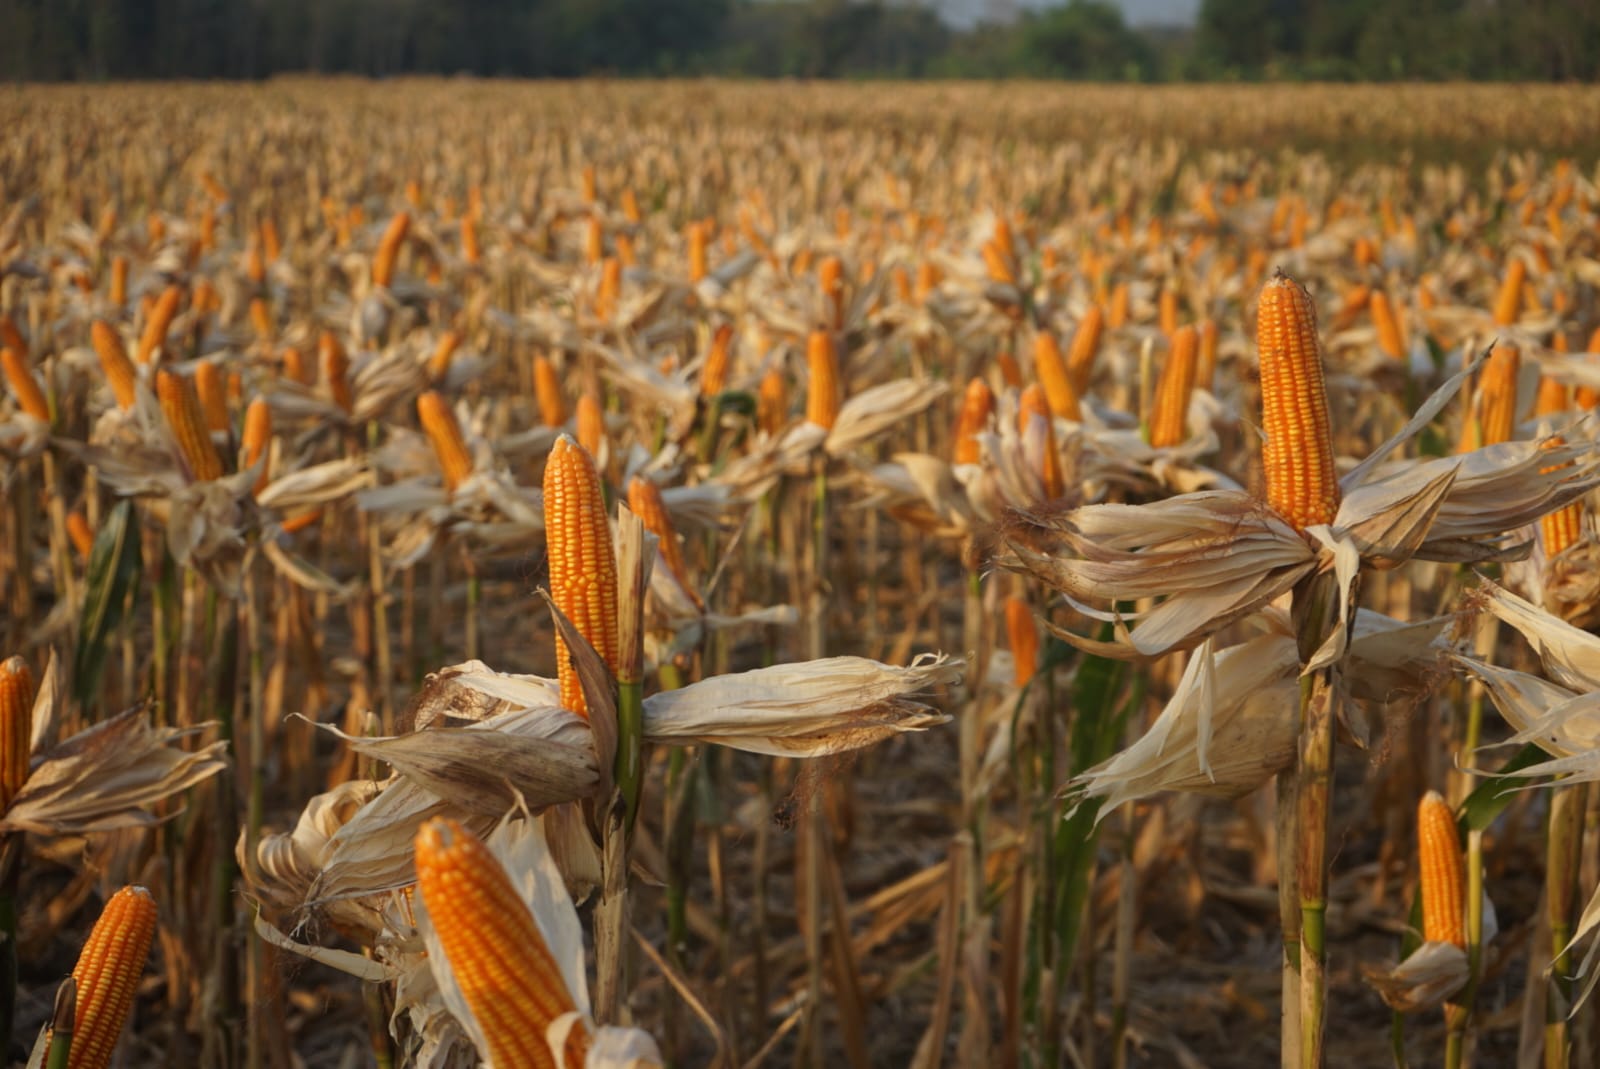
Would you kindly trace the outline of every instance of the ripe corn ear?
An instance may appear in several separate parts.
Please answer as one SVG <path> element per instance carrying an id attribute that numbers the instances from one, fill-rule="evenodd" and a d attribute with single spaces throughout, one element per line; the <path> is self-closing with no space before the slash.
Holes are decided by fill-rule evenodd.
<path id="1" fill-rule="evenodd" d="M 1466 944 L 1465 903 L 1465 878 L 1462 848 L 1454 812 L 1437 791 L 1429 791 L 1420 802 L 1418 812 L 1418 835 L 1420 890 L 1425 941 L 1447 943 L 1464 948 Z"/>
<path id="2" fill-rule="evenodd" d="M 0 813 L 7 809 L 28 778 L 31 751 L 32 713 L 35 691 L 33 675 L 26 661 L 21 656 L 13 656 L 0 663 Z"/>
<path id="3" fill-rule="evenodd" d="M 590 642 L 614 673 L 619 654 L 617 571 L 602 485 L 590 452 L 563 434 L 552 449 L 543 480 L 546 539 L 552 600 Z M 556 656 L 563 706 L 587 717 L 587 704 L 564 643 L 557 635 Z"/>
<path id="4" fill-rule="evenodd" d="M 77 1009 L 68 1063 L 69 1069 L 106 1069 L 132 1007 L 156 929 L 158 907 L 147 889 L 137 886 L 128 886 L 115 893 L 107 902 L 82 949 L 72 976 L 77 984 Z"/>
<path id="5" fill-rule="evenodd" d="M 50 411 L 45 395 L 27 362 L 22 350 L 7 347 L 0 350 L 0 368 L 19 406 L 27 415 L 46 423 L 50 422 Z"/>
<path id="6" fill-rule="evenodd" d="M 91 336 L 93 347 L 100 361 L 102 368 L 119 408 L 126 411 L 134 406 L 136 395 L 135 389 L 136 375 L 134 365 L 128 356 L 120 335 L 111 325 L 97 318 L 91 325 Z"/>
<path id="7" fill-rule="evenodd" d="M 1268 504 L 1297 529 L 1333 522 L 1341 499 L 1334 462 L 1321 351 L 1312 299 L 1302 286 L 1281 273 L 1265 285 L 1259 302 L 1257 334 L 1265 440 L 1263 455 Z"/>
<path id="8" fill-rule="evenodd" d="M 1159 448 L 1169 448 L 1181 444 L 1187 437 L 1187 412 L 1197 373 L 1198 351 L 1198 333 L 1193 326 L 1184 326 L 1174 333 L 1168 358 L 1158 383 L 1150 426 L 1150 445 Z"/>
<path id="9" fill-rule="evenodd" d="M 828 331 L 817 330 L 810 333 L 807 345 L 808 382 L 806 416 L 808 421 L 826 429 L 832 429 L 837 419 L 841 403 L 838 359 L 832 336 Z"/>
<path id="10" fill-rule="evenodd" d="M 433 446 L 447 491 L 453 492 L 471 475 L 473 467 L 472 457 L 466 446 L 460 426 L 448 401 L 435 391 L 426 391 L 418 397 L 416 405 L 420 423 Z"/>
<path id="11" fill-rule="evenodd" d="M 954 434 L 953 461 L 956 465 L 978 463 L 981 458 L 981 445 L 979 439 L 994 411 L 995 403 L 993 392 L 981 377 L 974 377 L 969 381 L 964 394 Z"/>
<path id="12" fill-rule="evenodd" d="M 1082 418 L 1078 395 L 1073 387 L 1068 368 L 1053 334 L 1048 331 L 1040 331 L 1034 337 L 1034 360 L 1036 377 L 1043 390 L 1051 411 L 1055 416 L 1076 422 Z"/>
<path id="13" fill-rule="evenodd" d="M 196 481 L 208 481 L 220 478 L 223 472 L 221 461 L 206 426 L 199 399 L 192 380 L 179 374 L 162 370 L 156 375 L 157 396 L 164 415 L 191 476 Z"/>

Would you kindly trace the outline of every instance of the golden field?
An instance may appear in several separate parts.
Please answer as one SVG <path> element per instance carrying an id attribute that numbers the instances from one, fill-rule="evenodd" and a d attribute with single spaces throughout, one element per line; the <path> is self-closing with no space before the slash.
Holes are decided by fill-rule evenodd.
<path id="1" fill-rule="evenodd" d="M 1600 399 L 1600 90 L 1581 86 L 1076 86 L 1041 84 L 277 80 L 259 84 L 5 88 L 0 114 L 0 828 L 0 1021 L 16 1063 L 239 1066 L 947 1066 L 1588 1065 L 1600 1056 L 1600 1014 L 1584 999 L 1600 868 L 1600 659 L 1594 407 Z"/>

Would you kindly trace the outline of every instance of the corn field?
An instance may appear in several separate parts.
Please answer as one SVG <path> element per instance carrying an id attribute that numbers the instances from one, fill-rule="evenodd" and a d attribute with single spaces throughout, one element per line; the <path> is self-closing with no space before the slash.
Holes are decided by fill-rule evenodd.
<path id="1" fill-rule="evenodd" d="M 1600 1004 L 1591 999 L 1600 911 L 1600 595 L 1600 546 L 1591 509 L 1600 478 L 1600 90 L 1571 87 L 1259 87 L 1128 89 L 1017 85 L 385 82 L 286 79 L 255 85 L 5 89 L 0 112 L 0 1027 L 5 1063 L 57 1067 L 1051 1067 L 1589 1066 L 1600 1064 Z"/>

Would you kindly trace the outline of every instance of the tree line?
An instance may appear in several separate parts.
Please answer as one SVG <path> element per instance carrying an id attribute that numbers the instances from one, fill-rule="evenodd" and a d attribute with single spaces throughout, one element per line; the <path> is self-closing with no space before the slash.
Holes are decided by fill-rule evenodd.
<path id="1" fill-rule="evenodd" d="M 1203 0 L 1196 27 L 1135 29 L 1108 0 L 1074 0 L 1022 14 L 1012 22 L 956 29 L 914 0 L 0 0 L 0 76 L 10 80 L 95 80 L 152 78 L 256 78 L 291 71 L 387 76 L 410 73 L 529 77 L 719 75 L 742 77 L 1028 77 L 1142 81 L 1286 78 L 1349 80 L 1434 79 L 1590 80 L 1600 76 L 1600 3 L 1573 0 Z"/>

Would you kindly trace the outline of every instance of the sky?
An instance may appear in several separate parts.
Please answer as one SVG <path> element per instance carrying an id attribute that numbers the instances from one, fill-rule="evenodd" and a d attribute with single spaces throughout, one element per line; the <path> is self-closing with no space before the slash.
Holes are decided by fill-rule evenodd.
<path id="1" fill-rule="evenodd" d="M 967 27 L 985 18 L 998 21 L 1007 20 L 1022 8 L 1047 6 L 1060 0 L 928 0 L 929 5 L 939 11 L 948 23 L 961 27 Z M 1134 26 L 1157 25 L 1193 25 L 1201 0 L 1113 0 L 1123 11 L 1128 22 Z"/>

